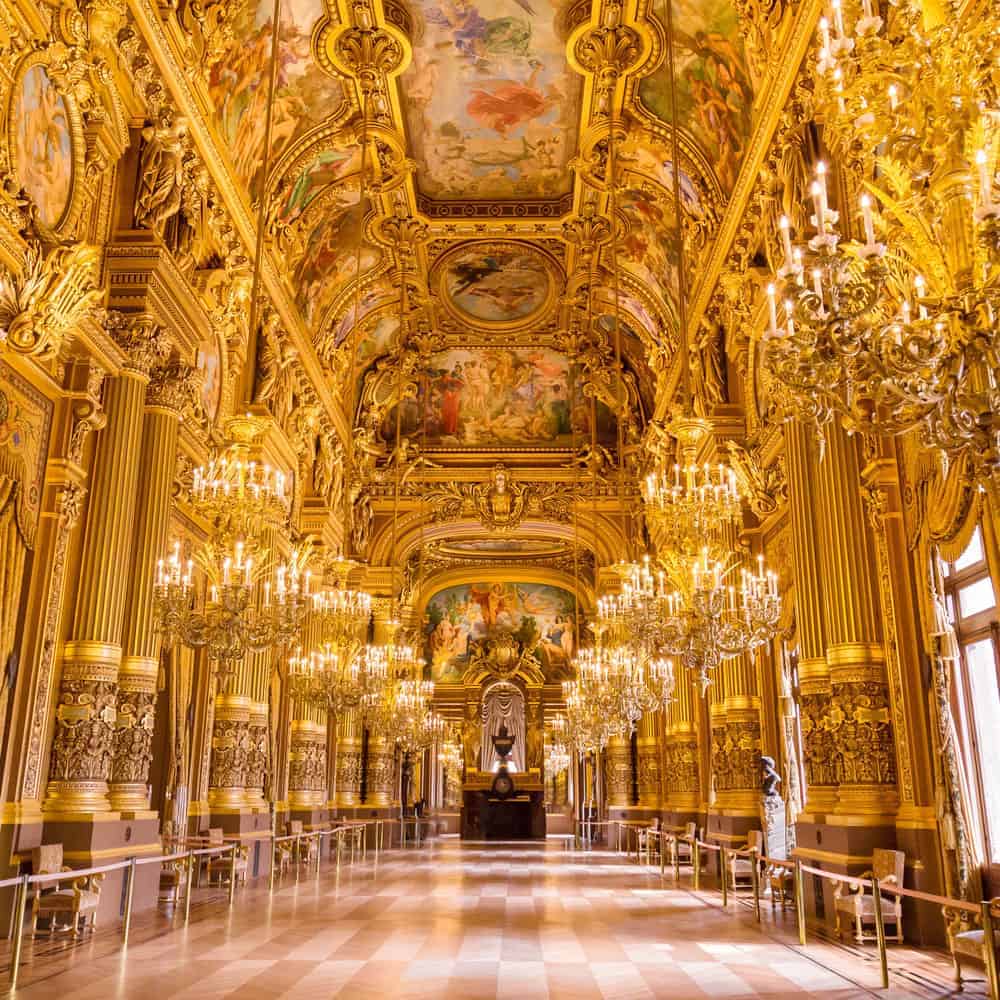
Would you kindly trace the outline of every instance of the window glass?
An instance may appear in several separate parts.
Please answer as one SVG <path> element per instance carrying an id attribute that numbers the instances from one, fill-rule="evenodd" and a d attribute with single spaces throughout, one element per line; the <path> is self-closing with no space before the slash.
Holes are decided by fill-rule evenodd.
<path id="1" fill-rule="evenodd" d="M 982 776 L 984 807 L 993 863 L 1000 862 L 1000 738 L 1000 692 L 998 688 L 995 652 L 992 639 L 984 639 L 965 646 L 969 685 L 978 745 L 980 770 Z"/>
<path id="2" fill-rule="evenodd" d="M 977 526 L 969 544 L 966 549 L 955 563 L 954 568 L 956 571 L 964 569 L 983 561 L 984 557 L 980 528 Z"/>
<path id="3" fill-rule="evenodd" d="M 962 618 L 966 618 L 995 607 L 995 598 L 991 578 L 985 577 L 959 589 L 958 594 Z"/>

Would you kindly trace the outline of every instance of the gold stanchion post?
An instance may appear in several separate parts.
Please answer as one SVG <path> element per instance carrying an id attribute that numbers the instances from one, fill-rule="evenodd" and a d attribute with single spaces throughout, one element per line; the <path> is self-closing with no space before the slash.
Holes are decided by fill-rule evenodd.
<path id="1" fill-rule="evenodd" d="M 696 892 L 700 889 L 700 880 L 701 860 L 700 845 L 696 836 L 692 842 L 693 887 Z"/>
<path id="2" fill-rule="evenodd" d="M 760 901 L 760 860 L 756 848 L 750 848 L 751 872 L 751 881 L 754 905 L 754 912 L 756 921 L 760 922 L 761 918 Z"/>
<path id="3" fill-rule="evenodd" d="M 874 916 L 881 975 L 881 984 L 883 989 L 889 989 L 889 980 L 884 921 L 880 885 L 878 877 L 872 877 L 871 882 L 873 897 Z"/>
<path id="4" fill-rule="evenodd" d="M 728 907 L 728 850 L 723 846 L 720 851 L 721 894 L 723 907 Z"/>
<path id="5" fill-rule="evenodd" d="M 125 908 L 122 933 L 122 938 L 123 946 L 127 946 L 129 938 L 131 924 L 135 877 L 136 871 L 136 859 L 133 857 L 130 861 L 126 874 Z"/>
<path id="6" fill-rule="evenodd" d="M 233 844 L 230 864 L 229 897 L 229 905 L 232 907 L 235 901 L 235 895 L 237 871 L 237 853 L 239 848 L 239 844 Z"/>
<path id="7" fill-rule="evenodd" d="M 12 949 L 9 982 L 11 991 L 15 990 L 19 973 L 21 952 L 22 952 L 24 922 L 28 896 L 30 875 L 23 875 L 15 893 L 15 904 L 14 923 L 12 933 Z"/>
<path id="8" fill-rule="evenodd" d="M 981 905 L 983 932 L 986 945 L 985 952 L 985 961 L 990 1000 L 1000 1000 L 1000 972 L 999 974 L 995 947 L 990 947 L 988 943 L 995 942 L 995 924 L 990 900 L 984 900 Z"/>
<path id="9" fill-rule="evenodd" d="M 197 861 L 197 856 L 192 852 L 188 853 L 185 894 L 185 924 L 189 923 L 190 911 L 190 907 L 194 872 Z"/>
<path id="10" fill-rule="evenodd" d="M 797 922 L 800 946 L 806 946 L 806 927 L 803 876 L 800 860 L 796 858 L 794 872 L 794 885 Z"/>

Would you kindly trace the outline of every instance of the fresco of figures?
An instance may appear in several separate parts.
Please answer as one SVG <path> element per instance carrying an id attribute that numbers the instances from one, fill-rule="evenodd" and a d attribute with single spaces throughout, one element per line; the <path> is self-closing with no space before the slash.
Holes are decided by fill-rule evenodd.
<path id="1" fill-rule="evenodd" d="M 347 281 L 355 278 L 358 272 L 358 247 L 363 246 L 360 271 L 362 275 L 378 262 L 378 251 L 361 239 L 361 232 L 368 207 L 367 199 L 364 206 L 359 205 L 357 191 L 343 191 L 338 209 L 331 206 L 318 225 L 309 233 L 303 254 L 296 267 L 294 284 L 298 304 L 307 325 L 316 327 Z"/>
<path id="2" fill-rule="evenodd" d="M 443 291 L 463 318 L 488 324 L 511 323 L 527 319 L 537 312 L 548 299 L 551 285 L 550 271 L 540 255 L 517 243 L 504 244 L 488 244 L 483 249 L 475 245 L 448 259 L 443 278 Z"/>
<path id="3" fill-rule="evenodd" d="M 43 66 L 35 65 L 24 75 L 15 106 L 15 140 L 16 158 L 15 167 L 18 180 L 36 205 L 41 221 L 50 226 L 57 226 L 68 203 L 72 179 L 71 135 L 66 105 Z"/>
<path id="4" fill-rule="evenodd" d="M 210 96 L 217 115 L 217 123 L 228 146 L 237 174 L 243 178 L 252 194 L 258 194 L 263 153 L 273 9 L 273 0 L 259 0 L 242 5 L 234 26 L 234 39 L 224 57 L 212 67 L 208 80 Z M 273 111 L 271 165 L 296 139 L 339 110 L 345 100 L 342 84 L 319 68 L 311 56 L 310 41 L 316 24 L 327 15 L 323 0 L 284 0 L 280 6 L 278 78 Z"/>
<path id="5" fill-rule="evenodd" d="M 416 395 L 404 401 L 401 417 L 402 434 L 426 442 L 428 447 L 459 448 L 514 446 L 569 448 L 591 437 L 591 402 L 577 382 L 578 372 L 565 356 L 545 348 L 505 349 L 478 348 L 449 350 L 433 355 L 430 368 L 423 372 Z M 596 404 L 598 440 L 608 445 L 616 439 L 612 413 L 601 403 Z M 394 408 L 386 419 L 382 436 L 393 439 L 396 421 Z"/>
<path id="6" fill-rule="evenodd" d="M 727 193 L 732 191 L 750 132 L 753 96 L 735 4 L 730 0 L 675 0 L 675 34 L 677 45 L 676 73 L 677 79 L 677 116 L 700 146 L 715 169 L 722 189 Z M 639 96 L 646 108 L 660 120 L 669 123 L 671 107 L 669 71 L 665 65 L 639 83 Z"/>
<path id="7" fill-rule="evenodd" d="M 420 24 L 411 65 L 403 79 L 409 137 L 424 194 L 437 199 L 552 197 L 568 192 L 573 178 L 566 165 L 574 154 L 582 79 L 571 71 L 565 57 L 565 39 L 556 34 L 560 0 L 419 0 L 413 6 Z"/>
<path id="8" fill-rule="evenodd" d="M 530 645 L 537 641 L 534 654 L 541 664 L 548 682 L 568 679 L 574 648 L 575 601 L 571 593 L 549 585 L 515 582 L 466 583 L 437 592 L 427 604 L 425 619 L 425 651 L 427 675 L 437 683 L 459 683 L 469 661 L 470 643 L 504 632 L 510 632 L 521 642 Z"/>

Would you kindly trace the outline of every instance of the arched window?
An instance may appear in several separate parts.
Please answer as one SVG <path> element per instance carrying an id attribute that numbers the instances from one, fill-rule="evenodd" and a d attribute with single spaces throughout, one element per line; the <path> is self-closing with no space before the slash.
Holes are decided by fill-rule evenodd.
<path id="1" fill-rule="evenodd" d="M 977 527 L 968 546 L 956 561 L 945 565 L 945 588 L 948 607 L 960 649 L 960 658 L 954 680 L 953 703 L 965 765 L 973 795 L 977 800 L 972 811 L 980 820 L 988 861 L 1000 865 L 1000 654 L 1000 629 L 994 585 L 987 563 L 981 528 Z"/>

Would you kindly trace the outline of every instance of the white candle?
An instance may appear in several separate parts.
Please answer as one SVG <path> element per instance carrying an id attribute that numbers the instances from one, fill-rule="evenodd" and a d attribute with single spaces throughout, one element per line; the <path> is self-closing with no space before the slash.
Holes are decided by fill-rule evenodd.
<path id="1" fill-rule="evenodd" d="M 820 237 L 825 236 L 825 223 L 823 207 L 823 198 L 820 184 L 815 180 L 811 185 L 811 194 L 813 199 L 815 224 Z"/>
<path id="2" fill-rule="evenodd" d="M 776 313 L 776 290 L 774 284 L 767 285 L 767 291 L 769 307 L 770 333 L 773 336 L 778 336 Z"/>
<path id="3" fill-rule="evenodd" d="M 823 293 L 822 284 L 822 271 L 818 268 L 814 268 L 812 272 L 813 282 L 813 289 L 816 295 L 820 300 L 820 307 L 822 308 Z"/>
<path id="4" fill-rule="evenodd" d="M 842 39 L 845 35 L 844 25 L 842 15 L 840 0 L 832 0 L 831 7 L 833 13 L 834 25 L 838 38 Z"/>
<path id="5" fill-rule="evenodd" d="M 787 334 L 790 338 L 794 336 L 793 305 L 791 300 L 785 300 L 786 326 Z"/>
<path id="6" fill-rule="evenodd" d="M 819 161 L 816 166 L 816 170 L 817 180 L 819 184 L 822 210 L 825 222 L 825 217 L 828 208 L 827 191 L 827 182 L 826 177 L 827 169 L 824 161 Z"/>
<path id="7" fill-rule="evenodd" d="M 866 193 L 862 193 L 860 197 L 860 204 L 861 208 L 866 241 L 866 249 L 872 249 L 875 244 L 874 228 L 870 196 Z"/>
<path id="8" fill-rule="evenodd" d="M 923 299 L 925 292 L 925 282 L 922 275 L 917 274 L 914 280 L 915 291 L 918 299 Z M 926 307 L 918 303 L 918 312 L 919 318 L 923 320 L 927 318 L 927 311 Z"/>
<path id="9" fill-rule="evenodd" d="M 895 84 L 890 84 L 888 87 L 888 94 L 891 110 L 895 111 L 898 105 L 898 90 Z"/>
<path id="10" fill-rule="evenodd" d="M 786 215 L 781 215 L 779 222 L 779 228 L 785 261 L 785 266 L 788 271 L 792 271 L 794 266 L 792 254 L 792 247 L 790 237 L 790 223 Z"/>
<path id="11" fill-rule="evenodd" d="M 829 52 L 830 46 L 829 21 L 824 17 L 821 17 L 818 25 L 821 38 L 821 45 L 822 53 L 825 54 Z"/>
<path id="12" fill-rule="evenodd" d="M 987 154 L 983 148 L 976 151 L 976 162 L 978 170 L 981 206 L 988 211 L 992 209 L 992 182 L 989 171 Z"/>

